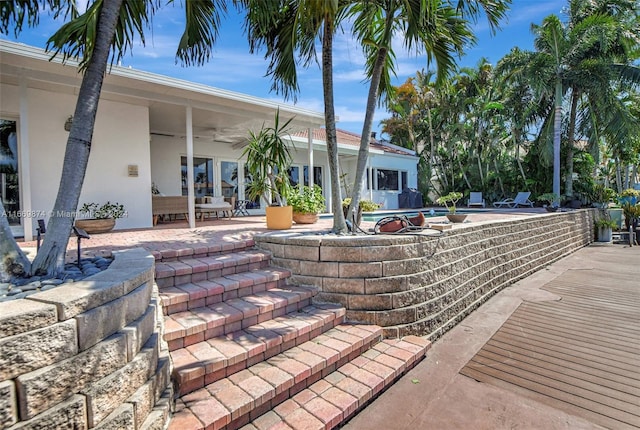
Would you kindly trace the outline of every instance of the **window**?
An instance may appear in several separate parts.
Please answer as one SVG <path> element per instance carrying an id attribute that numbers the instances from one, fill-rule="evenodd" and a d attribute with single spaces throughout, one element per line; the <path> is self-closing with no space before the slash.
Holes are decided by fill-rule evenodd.
<path id="1" fill-rule="evenodd" d="M 377 190 L 399 190 L 399 172 L 394 170 L 377 169 Z"/>
<path id="2" fill-rule="evenodd" d="M 293 187 L 297 187 L 299 185 L 300 179 L 300 168 L 297 166 L 293 166 L 288 169 L 288 175 L 290 183 Z"/>
<path id="3" fill-rule="evenodd" d="M 193 157 L 194 192 L 196 199 L 205 196 L 213 196 L 214 192 L 214 176 L 213 159 L 207 158 L 203 158 Z M 181 157 L 182 195 L 188 195 L 187 180 L 187 157 Z"/>
<path id="4" fill-rule="evenodd" d="M 322 188 L 322 167 L 318 166 L 314 166 L 313 169 L 313 178 L 314 184 Z M 303 168 L 304 181 L 304 185 L 309 185 L 309 181 L 308 166 L 305 165 Z"/>
<path id="5" fill-rule="evenodd" d="M 222 161 L 220 165 L 221 175 L 221 183 L 222 195 L 225 197 L 234 197 L 238 200 L 238 186 L 238 163 L 236 162 Z"/>
<path id="6" fill-rule="evenodd" d="M 8 220 L 10 225 L 20 225 L 20 220 L 18 214 L 20 208 L 20 196 L 18 166 L 18 146 L 15 121 L 0 119 L 0 194 L 4 208 L 8 215 Z"/>
<path id="7" fill-rule="evenodd" d="M 375 169 L 374 167 L 372 177 L 374 185 L 373 190 L 390 191 L 401 191 L 406 188 L 408 188 L 408 171 L 403 171 L 384 169 Z M 370 189 L 370 169 L 367 168 L 365 177 L 366 185 L 366 189 Z"/>

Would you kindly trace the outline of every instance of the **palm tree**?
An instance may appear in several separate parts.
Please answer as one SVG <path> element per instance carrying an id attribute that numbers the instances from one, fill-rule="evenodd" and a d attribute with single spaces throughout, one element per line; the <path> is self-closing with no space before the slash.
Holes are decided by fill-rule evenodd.
<path id="1" fill-rule="evenodd" d="M 573 158 L 577 132 L 590 130 L 591 135 L 603 132 L 618 139 L 630 139 L 638 130 L 638 120 L 633 118 L 624 104 L 620 102 L 618 82 L 637 86 L 640 82 L 640 69 L 632 64 L 638 53 L 638 22 L 633 2 L 622 0 L 596 0 L 589 2 L 571 0 L 568 9 L 569 22 L 564 25 L 556 15 L 547 16 L 541 25 L 533 25 L 532 30 L 536 36 L 534 44 L 536 51 L 532 56 L 526 73 L 531 83 L 541 96 L 554 102 L 552 116 L 544 119 L 547 124 L 553 124 L 554 171 L 553 178 L 553 193 L 560 196 L 560 143 L 562 132 L 563 103 L 567 102 L 569 115 L 566 122 L 567 148 L 565 179 L 565 195 L 573 196 Z M 544 126 L 540 138 L 544 139 L 550 128 Z M 588 139 L 588 134 L 581 135 Z"/>
<path id="2" fill-rule="evenodd" d="M 504 16 L 510 0 L 483 0 L 473 1 L 459 0 L 454 7 L 449 1 L 437 0 L 417 2 L 411 2 L 399 0 L 372 0 L 356 3 L 350 10 L 349 15 L 354 18 L 353 34 L 362 43 L 366 59 L 366 73 L 370 81 L 370 85 L 354 183 L 350 212 L 358 206 L 367 162 L 369 143 L 376 103 L 380 103 L 380 98 L 388 94 L 390 87 L 390 74 L 393 70 L 393 60 L 395 56 L 391 46 L 392 38 L 398 33 L 403 33 L 405 46 L 410 50 L 415 47 L 417 53 L 426 53 L 429 61 L 436 60 L 438 80 L 441 83 L 455 64 L 454 54 L 462 55 L 464 46 L 475 42 L 469 20 L 476 21 L 482 9 L 486 15 L 492 28 L 496 28 L 499 22 Z"/>
<path id="3" fill-rule="evenodd" d="M 57 15 L 71 16 L 71 20 L 62 26 L 47 42 L 47 51 L 54 51 L 54 55 L 62 54 L 64 60 L 79 57 L 81 69 L 84 73 L 74 114 L 74 119 L 67 143 L 59 189 L 52 213 L 47 226 L 47 235 L 31 267 L 25 258 L 18 257 L 15 261 L 21 263 L 25 273 L 55 275 L 64 271 L 64 259 L 74 217 L 64 215 L 76 212 L 90 153 L 94 125 L 102 85 L 109 61 L 117 61 L 132 48 L 133 39 L 137 34 L 144 43 L 144 29 L 158 6 L 155 1 L 122 0 L 94 1 L 82 15 L 75 7 L 75 2 L 57 0 L 29 1 L 15 0 L 3 3 L 0 13 L 0 30 L 6 35 L 12 27 L 18 33 L 26 20 L 28 25 L 36 25 L 41 12 L 40 3 L 49 7 Z M 217 34 L 220 13 L 226 10 L 226 2 L 219 0 L 205 0 L 186 3 L 186 28 L 179 45 L 177 57 L 186 64 L 200 64 L 208 59 Z M 3 236 L 3 241 L 8 240 L 0 249 L 4 252 L 15 244 L 14 253 L 22 254 L 17 245 Z"/>
<path id="4" fill-rule="evenodd" d="M 322 71 L 325 117 L 326 139 L 332 191 L 333 233 L 346 233 L 347 227 L 342 210 L 342 201 L 339 178 L 338 153 L 333 96 L 333 37 L 343 15 L 344 9 L 349 3 L 341 0 L 318 1 L 314 0 L 285 0 L 277 1 L 246 0 L 242 1 L 248 11 L 247 26 L 251 52 L 262 47 L 266 48 L 265 58 L 270 58 L 267 74 L 271 75 L 273 80 L 272 89 L 282 94 L 287 98 L 294 98 L 299 90 L 296 66 L 296 54 L 300 55 L 304 66 L 308 66 L 316 57 L 315 42 L 318 37 L 322 43 Z"/>

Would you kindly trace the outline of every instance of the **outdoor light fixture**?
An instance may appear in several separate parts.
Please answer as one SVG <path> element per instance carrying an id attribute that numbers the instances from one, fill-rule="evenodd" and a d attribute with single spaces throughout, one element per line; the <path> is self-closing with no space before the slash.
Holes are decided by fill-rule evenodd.
<path id="1" fill-rule="evenodd" d="M 73 116 L 69 116 L 65 122 L 64 125 L 64 130 L 68 132 L 70 131 L 72 126 L 73 120 Z"/>

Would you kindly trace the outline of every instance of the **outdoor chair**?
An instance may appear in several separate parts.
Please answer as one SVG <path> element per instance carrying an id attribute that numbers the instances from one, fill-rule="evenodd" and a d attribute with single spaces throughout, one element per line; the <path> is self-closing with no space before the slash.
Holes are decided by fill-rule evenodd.
<path id="1" fill-rule="evenodd" d="M 474 207 L 480 207 L 485 208 L 485 201 L 483 197 L 482 192 L 470 192 L 470 196 L 468 200 L 467 205 L 469 208 Z"/>
<path id="2" fill-rule="evenodd" d="M 519 206 L 524 206 L 533 207 L 533 203 L 528 199 L 532 192 L 519 192 L 515 198 L 508 198 L 501 201 L 495 202 L 493 204 L 494 207 L 499 208 L 506 207 L 511 208 L 515 208 Z"/>
<path id="3" fill-rule="evenodd" d="M 200 221 L 204 220 L 205 214 L 211 214 L 215 213 L 217 219 L 218 218 L 221 211 L 225 217 L 231 218 L 235 204 L 235 197 L 231 198 L 233 204 L 227 202 L 223 196 L 204 196 L 202 199 L 203 203 L 196 204 L 196 211 L 200 216 Z"/>

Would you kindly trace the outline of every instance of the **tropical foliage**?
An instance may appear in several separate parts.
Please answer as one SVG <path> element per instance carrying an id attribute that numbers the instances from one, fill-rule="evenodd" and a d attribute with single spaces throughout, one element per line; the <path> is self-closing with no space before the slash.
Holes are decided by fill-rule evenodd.
<path id="1" fill-rule="evenodd" d="M 452 191 L 482 191 L 488 201 L 510 196 L 519 191 L 531 191 L 535 197 L 550 192 L 587 203 L 597 194 L 593 188 L 598 184 L 621 191 L 637 181 L 640 162 L 640 69 L 638 65 L 640 24 L 636 2 L 621 0 L 572 1 L 568 3 L 563 19 L 554 15 L 545 18 L 541 24 L 531 26 L 535 36 L 535 51 L 528 52 L 515 48 L 494 66 L 482 59 L 475 67 L 458 70 L 442 83 L 437 80 L 433 72 L 421 71 L 393 91 L 390 106 L 391 117 L 383 121 L 383 131 L 389 135 L 393 143 L 416 150 L 419 155 L 419 187 L 422 194 L 432 199 Z"/>

